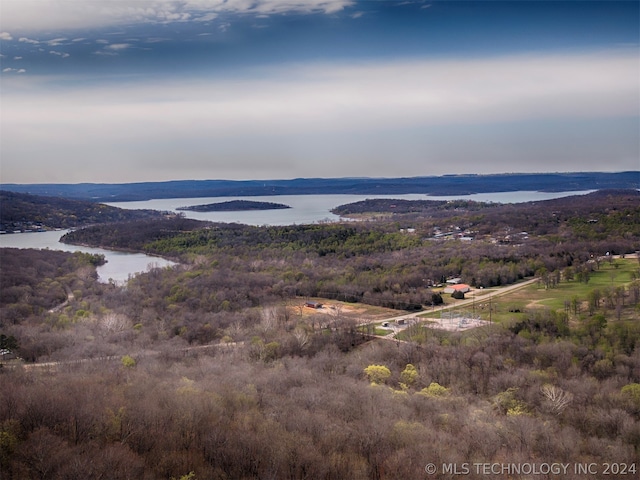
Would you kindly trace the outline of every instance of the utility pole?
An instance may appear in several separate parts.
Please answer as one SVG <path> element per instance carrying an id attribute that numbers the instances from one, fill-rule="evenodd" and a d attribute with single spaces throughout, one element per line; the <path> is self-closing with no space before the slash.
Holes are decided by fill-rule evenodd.
<path id="1" fill-rule="evenodd" d="M 492 299 L 490 296 L 489 301 L 490 299 L 489 308 L 489 321 L 491 324 L 492 320 Z"/>

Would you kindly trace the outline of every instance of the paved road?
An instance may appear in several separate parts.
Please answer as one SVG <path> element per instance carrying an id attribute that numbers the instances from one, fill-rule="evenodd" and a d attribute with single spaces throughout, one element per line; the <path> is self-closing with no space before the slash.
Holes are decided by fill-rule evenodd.
<path id="1" fill-rule="evenodd" d="M 47 368 L 52 369 L 67 365 L 76 365 L 97 362 L 118 362 L 122 360 L 123 355 L 112 355 L 110 356 L 104 356 L 71 360 L 35 363 L 26 363 L 22 364 L 12 363 L 7 363 L 3 366 L 11 368 L 20 365 L 26 370 L 30 370 Z M 143 351 L 132 355 L 136 361 L 142 358 L 159 356 L 163 354 L 181 354 L 185 355 L 190 352 L 209 349 L 222 350 L 232 349 L 241 346 L 245 342 L 232 342 L 228 343 L 223 343 L 203 345 L 189 347 L 179 348 L 172 351 Z"/>
<path id="2" fill-rule="evenodd" d="M 466 298 L 463 300 L 455 301 L 454 303 L 438 307 L 435 311 L 444 311 L 469 305 L 471 305 L 475 302 L 484 302 L 492 298 L 505 295 L 517 290 L 524 288 L 538 281 L 537 277 L 522 282 L 486 292 L 479 290 L 474 290 L 475 293 L 470 298 Z M 396 322 L 399 320 L 403 320 L 414 319 L 426 313 L 423 311 L 419 311 L 388 318 L 382 321 L 389 322 Z M 476 292 L 483 292 L 484 294 L 480 296 L 476 296 Z M 378 319 L 376 322 L 366 322 L 369 323 L 381 323 Z M 421 317 L 419 321 L 425 321 Z"/>

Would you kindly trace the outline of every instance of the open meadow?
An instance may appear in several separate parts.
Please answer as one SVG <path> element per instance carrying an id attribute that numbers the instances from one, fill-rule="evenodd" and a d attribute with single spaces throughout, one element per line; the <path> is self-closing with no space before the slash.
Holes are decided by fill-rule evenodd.
<path id="1" fill-rule="evenodd" d="M 426 318 L 473 318 L 489 322 L 508 325 L 526 317 L 529 312 L 546 310 L 566 314 L 569 321 L 575 321 L 591 314 L 600 309 L 607 311 L 617 309 L 616 290 L 619 296 L 621 320 L 638 320 L 640 316 L 637 308 L 627 308 L 621 296 L 621 289 L 632 295 L 634 290 L 629 287 L 634 280 L 640 279 L 640 263 L 635 257 L 629 258 L 613 258 L 600 261 L 594 271 L 590 273 L 587 281 L 578 279 L 571 273 L 567 279 L 567 270 L 560 275 L 560 281 L 552 286 L 545 286 L 543 279 L 539 278 L 531 284 L 504 294 L 494 295 L 501 289 L 475 289 L 466 295 L 464 303 L 446 297 L 444 307 L 435 308 L 419 317 Z"/>

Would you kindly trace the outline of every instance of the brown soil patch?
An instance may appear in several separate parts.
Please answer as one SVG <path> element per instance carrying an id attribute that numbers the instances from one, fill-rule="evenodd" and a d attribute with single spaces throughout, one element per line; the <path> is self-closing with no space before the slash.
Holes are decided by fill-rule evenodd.
<path id="1" fill-rule="evenodd" d="M 540 306 L 540 302 L 543 302 L 547 300 L 554 300 L 551 298 L 544 298 L 546 299 L 542 299 L 534 300 L 528 303 L 525 308 L 541 308 L 545 306 L 541 305 Z"/>

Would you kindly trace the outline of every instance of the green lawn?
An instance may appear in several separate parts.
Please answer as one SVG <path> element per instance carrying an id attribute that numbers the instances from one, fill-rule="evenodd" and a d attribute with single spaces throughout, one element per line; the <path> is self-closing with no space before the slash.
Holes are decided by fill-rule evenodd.
<path id="1" fill-rule="evenodd" d="M 554 288 L 545 289 L 543 285 L 533 284 L 528 287 L 492 301 L 492 320 L 500 322 L 516 320 L 525 316 L 525 311 L 537 308 L 547 308 L 559 311 L 565 311 L 565 302 L 571 302 L 575 297 L 580 304 L 580 308 L 583 312 L 589 295 L 593 290 L 598 289 L 602 292 L 609 288 L 629 285 L 632 280 L 632 272 L 638 272 L 640 265 L 636 259 L 616 259 L 612 265 L 607 262 L 601 262 L 599 269 L 591 273 L 588 283 L 582 283 L 575 280 L 563 281 Z M 488 315 L 483 314 L 482 318 L 487 319 Z"/>
<path id="2" fill-rule="evenodd" d="M 565 311 L 565 302 L 570 302 L 576 297 L 580 305 L 581 312 L 585 313 L 589 294 L 596 289 L 603 291 L 611 287 L 627 286 L 632 280 L 632 273 L 640 271 L 640 263 L 635 259 L 617 259 L 611 264 L 601 261 L 599 269 L 591 273 L 588 283 L 582 283 L 575 280 L 563 281 L 554 288 L 545 289 L 543 285 L 535 283 L 520 290 L 484 301 L 476 292 L 476 300 L 474 304 L 454 309 L 454 314 L 479 316 L 484 320 L 501 323 L 517 321 L 526 317 L 528 311 L 537 308 L 548 308 L 554 310 Z M 442 315 L 449 315 L 448 310 L 441 314 L 436 307 L 435 311 L 428 311 L 420 317 L 427 318 L 438 318 Z M 456 302 L 448 295 L 442 295 L 446 305 Z M 484 293 L 487 291 L 475 291 Z"/>

